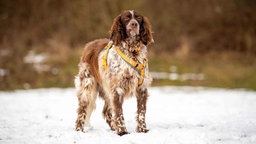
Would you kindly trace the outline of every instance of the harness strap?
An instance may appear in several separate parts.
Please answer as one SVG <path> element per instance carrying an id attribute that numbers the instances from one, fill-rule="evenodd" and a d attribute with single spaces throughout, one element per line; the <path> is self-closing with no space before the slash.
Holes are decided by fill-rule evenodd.
<path id="1" fill-rule="evenodd" d="M 139 73 L 140 73 L 141 70 L 145 68 L 144 67 L 143 64 L 137 62 L 131 59 L 124 54 L 119 48 L 120 47 L 115 46 L 114 47 L 117 52 L 126 63 L 127 63 Z"/>
<path id="2" fill-rule="evenodd" d="M 107 63 L 107 57 L 109 52 L 109 48 L 110 50 L 113 46 L 116 51 L 126 63 L 132 67 L 140 76 L 139 80 L 138 85 L 141 85 L 143 83 L 145 75 L 145 69 L 147 61 L 144 56 L 143 64 L 140 63 L 133 60 L 128 57 L 120 50 L 118 46 L 114 46 L 112 41 L 111 40 L 105 48 L 106 50 L 103 56 L 102 64 L 104 69 L 107 71 L 108 70 Z"/>
<path id="3" fill-rule="evenodd" d="M 144 69 L 142 69 L 140 74 L 139 85 L 141 85 L 143 83 L 145 75 L 145 70 L 147 62 L 147 61 L 144 57 L 143 68 Z"/>
<path id="4" fill-rule="evenodd" d="M 146 61 L 145 56 L 144 55 L 144 59 L 143 64 L 142 64 L 131 59 L 124 54 L 119 48 L 120 47 L 115 46 L 114 47 L 117 52 L 125 62 L 133 68 L 133 69 L 137 71 L 137 72 L 140 76 L 139 81 L 139 85 L 141 85 L 143 83 L 145 74 Z"/>
<path id="5" fill-rule="evenodd" d="M 102 63 L 103 67 L 105 70 L 106 72 L 108 70 L 107 63 L 107 57 L 109 52 L 109 48 L 110 50 L 113 46 L 113 42 L 111 41 L 110 41 L 105 48 L 106 51 L 103 56 Z"/>

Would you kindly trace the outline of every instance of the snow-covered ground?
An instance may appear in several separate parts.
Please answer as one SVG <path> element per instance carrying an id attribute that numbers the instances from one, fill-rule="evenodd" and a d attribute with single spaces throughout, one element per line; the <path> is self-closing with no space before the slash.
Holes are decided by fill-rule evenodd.
<path id="1" fill-rule="evenodd" d="M 91 118 L 92 129 L 85 133 L 75 131 L 74 126 L 76 115 L 77 101 L 75 89 L 56 89 L 18 90 L 14 92 L 0 92 L 0 144 L 95 144 L 256 144 L 256 92 L 241 90 L 233 90 L 204 88 L 182 87 L 159 87 L 157 88 L 150 88 L 150 97 L 148 103 L 147 116 L 146 121 L 150 130 L 147 134 L 135 133 L 136 123 L 135 119 L 136 111 L 136 100 L 133 98 L 126 100 L 124 104 L 124 115 L 128 129 L 131 134 L 120 137 L 111 131 L 103 119 L 101 113 L 103 106 L 103 100 L 97 99 L 97 108 Z"/>

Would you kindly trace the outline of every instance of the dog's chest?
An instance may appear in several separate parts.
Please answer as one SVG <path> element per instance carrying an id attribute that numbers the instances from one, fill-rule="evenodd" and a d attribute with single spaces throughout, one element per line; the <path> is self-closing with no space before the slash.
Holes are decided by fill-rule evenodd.
<path id="1" fill-rule="evenodd" d="M 136 69 L 130 64 L 120 56 L 120 54 L 113 48 L 109 50 L 106 60 L 104 60 L 104 58 L 106 51 L 102 51 L 99 57 L 99 64 L 100 76 L 102 80 L 102 84 L 101 85 L 105 91 L 109 94 L 110 94 L 114 91 L 112 90 L 117 90 L 118 93 L 123 95 L 126 96 L 124 97 L 133 95 L 136 91 L 136 89 L 140 86 L 146 87 L 150 84 L 151 80 L 148 73 L 148 69 L 146 65 L 143 70 L 144 77 L 141 76 L 141 73 L 138 72 L 138 69 Z M 143 52 L 143 56 L 139 57 L 140 56 L 139 54 L 136 58 L 136 62 L 141 63 L 145 62 L 146 58 L 144 53 Z M 141 84 L 140 82 L 141 78 L 143 78 Z"/>
<path id="2" fill-rule="evenodd" d="M 114 76 L 118 77 L 125 80 L 130 80 L 131 82 L 138 79 L 139 75 L 138 74 L 127 61 L 123 60 L 121 56 L 113 49 L 109 52 L 108 58 L 108 62 L 109 72 L 110 73 Z"/>

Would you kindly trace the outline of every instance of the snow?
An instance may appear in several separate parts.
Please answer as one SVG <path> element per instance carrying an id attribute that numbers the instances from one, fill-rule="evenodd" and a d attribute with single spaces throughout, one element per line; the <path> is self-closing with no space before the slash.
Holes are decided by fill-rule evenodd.
<path id="1" fill-rule="evenodd" d="M 149 89 L 150 97 L 148 103 L 146 122 L 150 131 L 147 133 L 135 133 L 136 123 L 135 117 L 136 115 L 136 99 L 132 98 L 125 101 L 124 106 L 124 114 L 127 128 L 130 134 L 120 137 L 111 131 L 103 119 L 101 113 L 103 106 L 103 100 L 97 99 L 97 107 L 91 118 L 91 122 L 92 128 L 85 133 L 75 131 L 74 126 L 76 115 L 77 101 L 76 94 L 76 90 L 72 88 L 64 89 L 53 88 L 49 89 L 23 90 L 17 90 L 13 92 L 0 92 L 0 144 L 7 144 L 73 144 L 143 144 L 239 144 L 256 144 L 256 92 L 243 90 L 232 90 L 196 87 L 155 87 Z"/>

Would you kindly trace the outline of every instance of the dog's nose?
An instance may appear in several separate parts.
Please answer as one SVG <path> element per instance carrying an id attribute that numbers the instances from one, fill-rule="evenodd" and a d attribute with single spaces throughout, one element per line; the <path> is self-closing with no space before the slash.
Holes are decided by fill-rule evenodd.
<path id="1" fill-rule="evenodd" d="M 136 22 L 132 22 L 131 25 L 131 26 L 136 28 L 138 25 Z"/>

